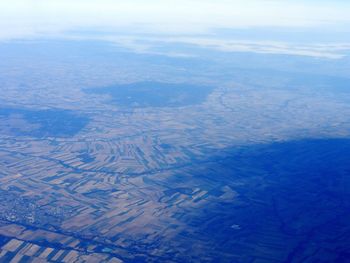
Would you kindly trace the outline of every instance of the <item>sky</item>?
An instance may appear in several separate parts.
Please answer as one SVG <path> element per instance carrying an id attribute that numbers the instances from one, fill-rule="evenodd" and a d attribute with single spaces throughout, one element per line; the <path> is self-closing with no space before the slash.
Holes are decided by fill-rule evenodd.
<path id="1" fill-rule="evenodd" d="M 275 28 L 285 32 L 292 30 L 314 34 L 316 39 L 316 32 L 323 37 L 324 41 L 319 44 L 326 44 L 340 36 L 350 35 L 350 1 L 304 0 L 246 0 L 242 1 L 232 0 L 131 0 L 125 1 L 117 0 L 0 0 L 0 41 L 18 39 L 33 39 L 67 34 L 67 32 L 85 32 L 89 31 L 102 32 L 113 32 L 119 35 L 130 35 L 139 36 L 144 35 L 202 37 L 199 41 L 203 44 L 203 36 L 210 37 L 219 30 L 234 30 L 253 31 L 253 35 L 257 35 L 258 31 L 262 32 L 267 28 Z M 266 33 L 265 41 L 276 41 L 270 34 L 269 39 Z M 252 40 L 248 35 L 242 40 Z M 343 40 L 339 44 L 349 44 Z M 220 49 L 228 44 L 220 44 Z"/>
<path id="2" fill-rule="evenodd" d="M 242 1 L 230 0 L 133 0 L 126 1 L 114 0 L 3 0 L 0 3 L 0 32 L 2 38 L 33 35 L 91 28 L 101 28 L 115 30 L 131 30 L 135 31 L 170 34 L 175 33 L 204 33 L 217 28 L 275 27 L 329 27 L 338 30 L 345 30 L 350 24 L 350 5 L 349 1 L 282 0 L 246 0 Z"/>

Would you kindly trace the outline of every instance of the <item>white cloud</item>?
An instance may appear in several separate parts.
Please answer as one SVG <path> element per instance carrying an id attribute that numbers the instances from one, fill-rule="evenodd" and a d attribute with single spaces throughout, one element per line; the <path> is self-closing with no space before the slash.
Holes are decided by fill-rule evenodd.
<path id="1" fill-rule="evenodd" d="M 107 41 L 128 48 L 133 51 L 139 53 L 157 54 L 169 56 L 173 56 L 190 57 L 196 54 L 183 52 L 175 52 L 174 50 L 166 51 L 158 51 L 155 47 L 171 44 L 176 46 L 179 44 L 191 45 L 210 50 L 214 50 L 228 52 L 250 52 L 264 54 L 277 54 L 301 56 L 330 59 L 340 59 L 346 56 L 350 50 L 350 43 L 324 44 L 296 44 L 283 42 L 269 41 L 260 41 L 238 40 L 227 39 L 212 37 L 203 37 L 199 36 L 195 37 L 185 36 L 180 37 L 162 36 L 164 37 L 130 36 L 122 36 L 106 35 L 98 37 L 99 40 Z"/>

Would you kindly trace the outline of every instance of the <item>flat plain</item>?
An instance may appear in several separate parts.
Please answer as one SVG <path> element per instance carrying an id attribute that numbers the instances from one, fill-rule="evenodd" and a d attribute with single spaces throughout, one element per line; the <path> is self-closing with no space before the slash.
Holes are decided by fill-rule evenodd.
<path id="1" fill-rule="evenodd" d="M 0 79 L 0 257 L 3 262 L 172 262 L 345 262 L 350 257 L 349 222 L 350 217 L 349 178 L 350 93 L 345 87 L 349 82 L 336 67 L 331 73 L 332 77 L 321 79 L 316 71 L 320 62 L 311 58 L 295 59 L 300 65 L 300 72 L 279 69 L 286 56 L 275 56 L 275 64 L 256 69 L 255 63 L 238 66 L 236 53 L 209 56 L 204 59 L 167 57 L 129 52 L 98 42 L 92 51 L 84 41 L 50 41 L 44 42 L 26 42 L 13 45 L 1 44 Z M 15 59 L 11 59 L 11 53 L 26 49 L 30 51 Z M 252 58 L 262 64 L 268 55 L 256 55 Z"/>

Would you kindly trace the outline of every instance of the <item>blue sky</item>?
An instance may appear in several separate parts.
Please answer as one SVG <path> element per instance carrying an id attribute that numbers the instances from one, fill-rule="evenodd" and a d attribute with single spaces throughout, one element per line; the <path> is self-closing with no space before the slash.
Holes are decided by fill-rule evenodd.
<path id="1" fill-rule="evenodd" d="M 175 34 L 180 33 L 185 34 L 204 33 L 217 28 L 277 27 L 318 28 L 329 28 L 346 31 L 350 24 L 350 1 L 306 1 L 298 0 L 294 1 L 284 0 L 246 0 L 242 1 L 230 0 L 134 0 L 124 1 L 116 0 L 3 0 L 0 3 L 0 37 L 14 37 L 18 35 L 28 36 L 43 33 L 51 33 L 77 29 L 92 28 L 108 28 L 114 30 L 132 30 L 144 32 Z"/>
<path id="2" fill-rule="evenodd" d="M 146 36 L 153 36 L 162 37 L 164 42 L 181 42 L 232 51 L 248 51 L 257 44 L 250 41 L 259 41 L 260 50 L 268 52 L 277 52 L 331 57 L 338 58 L 343 56 L 337 51 L 349 50 L 350 37 L 350 1 L 304 0 L 246 0 L 242 1 L 232 0 L 131 0 L 127 1 L 117 0 L 1 0 L 0 5 L 0 40 L 25 39 L 37 39 L 43 37 L 65 36 L 72 32 L 101 32 L 105 40 L 113 41 L 119 44 L 127 45 L 140 51 L 147 50 L 148 46 L 140 46 L 139 38 L 143 37 L 143 42 L 153 43 L 160 42 L 160 38 L 148 40 Z M 302 46 L 311 42 L 322 46 Z M 298 41 L 298 46 L 285 44 Z M 332 43 L 337 46 L 325 45 Z"/>

